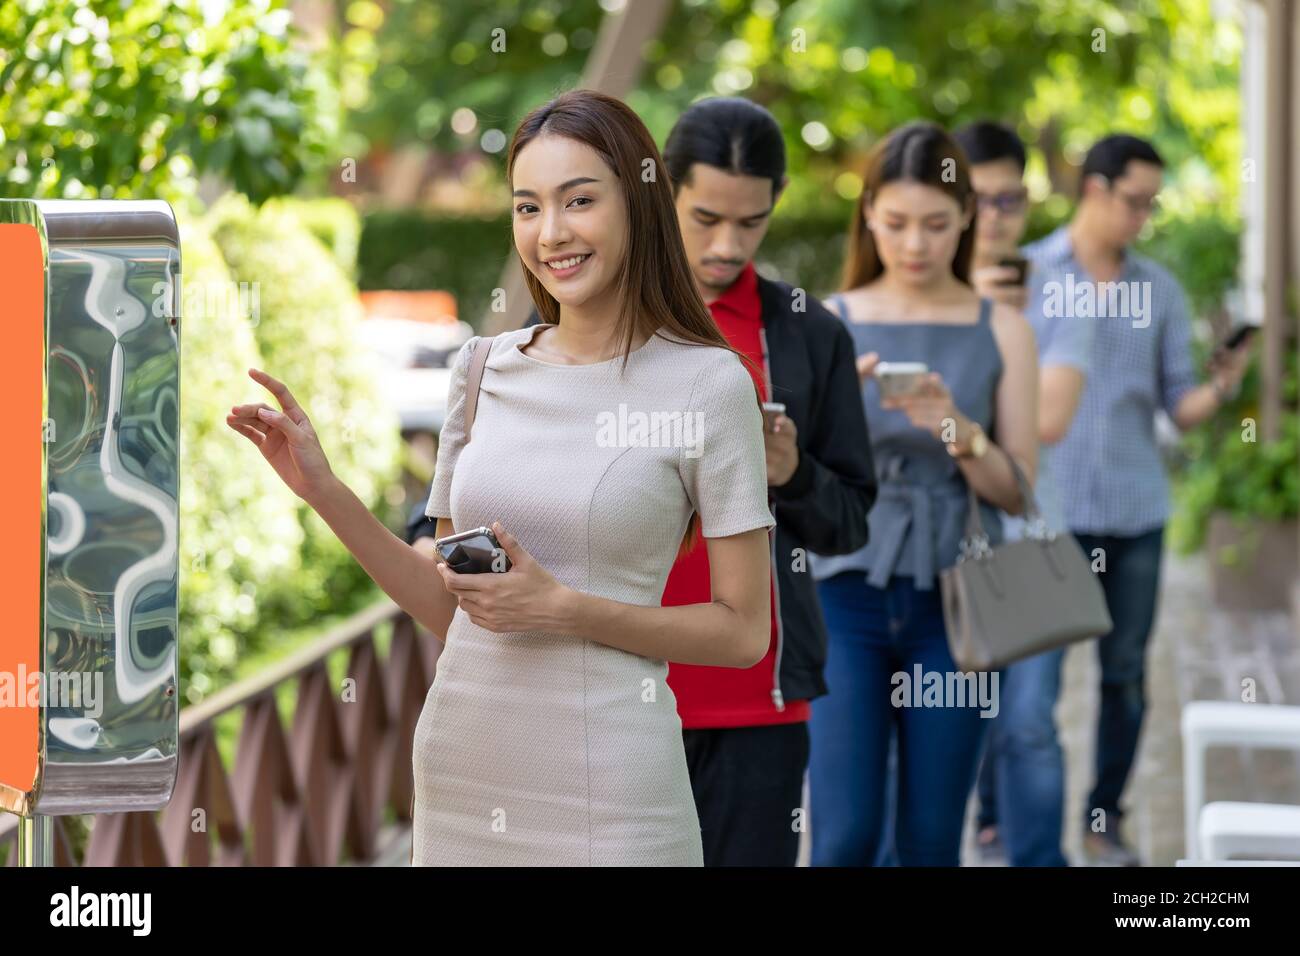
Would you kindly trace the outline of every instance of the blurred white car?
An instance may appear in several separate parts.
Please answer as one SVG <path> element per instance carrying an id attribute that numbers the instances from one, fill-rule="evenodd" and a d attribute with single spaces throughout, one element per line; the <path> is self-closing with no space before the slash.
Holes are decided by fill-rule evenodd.
<path id="1" fill-rule="evenodd" d="M 439 432 L 445 419 L 447 394 L 451 373 L 448 363 L 454 360 L 461 346 L 474 334 L 471 326 L 463 321 L 433 323 L 376 317 L 362 322 L 358 333 L 362 341 L 374 351 L 384 372 L 380 384 L 382 393 L 398 413 L 403 431 L 424 431 Z"/>

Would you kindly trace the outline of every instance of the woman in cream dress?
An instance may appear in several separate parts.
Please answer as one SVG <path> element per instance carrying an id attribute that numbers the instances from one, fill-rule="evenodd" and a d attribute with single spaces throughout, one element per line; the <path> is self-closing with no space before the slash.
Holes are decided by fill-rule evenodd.
<path id="1" fill-rule="evenodd" d="M 745 668 L 761 659 L 769 640 L 769 512 L 761 416 L 751 377 L 715 327 L 689 276 L 666 172 L 649 133 L 626 105 L 599 94 L 576 90 L 537 109 L 520 124 L 509 153 L 515 244 L 544 324 L 494 337 L 482 377 L 471 441 L 465 433 L 466 379 L 473 338 L 456 358 L 427 515 L 438 518 L 439 534 L 492 525 L 512 565 L 507 573 L 457 574 L 435 559 L 427 538 L 412 549 L 385 529 L 331 473 L 306 415 L 283 385 L 258 370 L 249 373 L 277 396 L 282 412 L 260 404 L 236 406 L 228 420 L 324 518 L 377 582 L 446 644 L 416 730 L 413 757 L 415 804 L 413 861 L 418 865 L 702 865 L 701 841 L 674 698 L 666 680 L 668 660 Z M 677 550 L 703 536 L 714 572 L 711 603 L 667 608 L 658 604 Z M 647 183 L 645 159 L 658 174 Z"/>

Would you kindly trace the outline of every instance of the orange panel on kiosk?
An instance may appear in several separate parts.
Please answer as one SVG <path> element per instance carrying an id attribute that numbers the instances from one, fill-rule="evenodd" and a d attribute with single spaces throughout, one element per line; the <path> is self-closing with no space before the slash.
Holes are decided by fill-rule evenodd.
<path id="1" fill-rule="evenodd" d="M 36 225 L 0 222 L 0 276 L 3 280 L 5 348 L 0 349 L 0 390 L 5 412 L 0 417 L 0 430 L 5 466 L 0 473 L 0 528 L 4 529 L 5 546 L 0 551 L 0 604 L 5 610 L 5 625 L 0 630 L 0 790 L 9 788 L 25 794 L 34 788 L 39 766 L 39 701 L 41 672 L 41 612 L 43 456 L 43 385 L 45 354 L 45 266 L 42 240 Z"/>
<path id="2" fill-rule="evenodd" d="M 174 215 L 165 202 L 142 200 L 0 200 L 0 313 L 5 323 L 0 372 L 4 399 L 0 513 L 4 626 L 0 633 L 0 810 L 31 816 L 149 811 L 168 805 L 177 776 L 179 748 L 177 684 L 178 658 L 180 246 Z"/>

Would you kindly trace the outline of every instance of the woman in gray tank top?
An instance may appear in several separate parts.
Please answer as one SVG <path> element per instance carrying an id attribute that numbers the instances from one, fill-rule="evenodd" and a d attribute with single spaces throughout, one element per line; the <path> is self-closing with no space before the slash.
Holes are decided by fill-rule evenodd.
<path id="1" fill-rule="evenodd" d="M 937 572 L 956 563 L 967 507 L 967 483 L 978 495 L 984 524 L 994 542 L 1000 541 L 999 509 L 1018 514 L 1023 504 L 1007 456 L 1013 454 L 1031 482 L 1036 464 L 1037 372 L 1033 333 L 1020 313 L 979 298 L 968 283 L 976 211 L 964 155 L 944 131 L 931 123 L 913 123 L 892 132 L 868 156 L 862 195 L 850 234 L 841 292 L 827 300 L 854 337 L 879 485 L 878 501 L 869 516 L 870 543 L 853 555 L 811 558 L 830 635 L 826 675 L 831 693 L 812 704 L 810 774 L 813 865 L 872 865 L 883 845 L 893 844 L 900 865 L 957 865 L 967 796 L 973 786 L 986 720 L 996 715 L 997 674 L 965 676 L 958 672 L 947 647 Z M 878 363 L 920 362 L 929 368 L 919 387 L 902 398 L 882 398 Z M 891 834 L 884 831 L 890 738 L 897 734 L 897 802 Z"/>

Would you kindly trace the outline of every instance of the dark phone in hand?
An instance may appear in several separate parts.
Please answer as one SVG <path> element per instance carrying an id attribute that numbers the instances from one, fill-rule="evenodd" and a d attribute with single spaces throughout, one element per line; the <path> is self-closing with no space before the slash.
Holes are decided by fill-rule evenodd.
<path id="1" fill-rule="evenodd" d="M 1220 350 L 1231 350 L 1235 349 L 1258 331 L 1258 327 L 1254 325 L 1247 324 L 1237 327 L 1222 344 Z"/>
<path id="2" fill-rule="evenodd" d="M 1005 257 L 999 261 L 999 265 L 1006 268 L 1013 268 L 1018 269 L 1016 279 L 1010 280 L 1000 284 L 1007 285 L 1022 286 L 1026 284 L 1029 261 L 1023 257 L 1016 256 L 1014 257 Z"/>
<path id="3" fill-rule="evenodd" d="M 499 554 L 504 564 L 503 571 L 509 571 L 511 564 L 492 531 L 485 526 L 438 539 L 434 543 L 437 550 L 452 570 L 458 573 L 485 573 L 494 571 L 493 564 L 494 558 Z"/>

